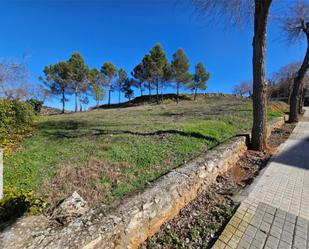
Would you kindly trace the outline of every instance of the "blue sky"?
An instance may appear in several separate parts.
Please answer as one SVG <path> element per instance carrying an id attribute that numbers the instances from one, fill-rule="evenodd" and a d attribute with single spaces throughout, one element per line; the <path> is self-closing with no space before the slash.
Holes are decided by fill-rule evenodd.
<path id="1" fill-rule="evenodd" d="M 157 42 L 161 43 L 169 59 L 179 46 L 184 49 L 190 61 L 192 73 L 196 63 L 202 60 L 211 75 L 208 85 L 207 92 L 231 92 L 235 84 L 242 80 L 251 79 L 252 35 L 252 27 L 245 27 L 242 31 L 238 28 L 229 28 L 215 22 L 207 22 L 205 18 L 196 12 L 188 0 L 90 0 L 68 1 L 54 0 L 16 1 L 0 0 L 0 21 L 1 25 L 0 40 L 0 58 L 12 58 L 19 59 L 27 53 L 27 63 L 31 72 L 31 82 L 36 83 L 45 65 L 53 64 L 61 60 L 67 60 L 72 53 L 80 51 L 89 67 L 100 67 L 105 61 L 111 61 L 118 67 L 122 67 L 129 72 L 139 63 L 142 58 Z M 305 48 L 305 42 L 288 46 L 284 41 L 281 33 L 274 23 L 269 24 L 267 56 L 267 76 L 286 64 L 302 59 Z M 46 104 L 54 106 L 59 106 L 58 100 L 51 100 Z M 71 110 L 75 104 L 71 100 L 67 107 Z M 117 100 L 117 94 L 113 94 L 113 101 Z"/>

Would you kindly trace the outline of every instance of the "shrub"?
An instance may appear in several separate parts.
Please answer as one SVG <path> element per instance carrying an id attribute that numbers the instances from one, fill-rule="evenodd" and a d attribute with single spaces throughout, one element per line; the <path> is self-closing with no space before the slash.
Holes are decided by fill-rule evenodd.
<path id="1" fill-rule="evenodd" d="M 31 105 L 27 103 L 14 100 L 0 100 L 0 148 L 4 148 L 6 154 L 10 151 L 15 143 L 21 140 L 22 137 L 30 133 L 33 120 L 34 116 L 34 112 Z"/>
<path id="2" fill-rule="evenodd" d="M 26 101 L 26 102 L 32 106 L 33 110 L 35 113 L 36 114 L 40 114 L 42 106 L 43 106 L 43 101 L 42 101 L 35 99 L 32 98 Z"/>

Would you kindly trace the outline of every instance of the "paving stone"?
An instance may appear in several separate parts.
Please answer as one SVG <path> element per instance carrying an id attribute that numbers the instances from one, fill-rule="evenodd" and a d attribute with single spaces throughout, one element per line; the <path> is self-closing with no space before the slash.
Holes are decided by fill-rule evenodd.
<path id="1" fill-rule="evenodd" d="M 279 244 L 279 239 L 272 236 L 270 236 L 267 238 L 266 245 L 267 246 L 271 248 L 277 248 Z"/>

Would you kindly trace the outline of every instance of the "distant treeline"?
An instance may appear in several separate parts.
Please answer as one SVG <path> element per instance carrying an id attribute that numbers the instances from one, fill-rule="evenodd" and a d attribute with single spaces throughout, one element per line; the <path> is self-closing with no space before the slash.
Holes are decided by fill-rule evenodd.
<path id="1" fill-rule="evenodd" d="M 173 54 L 173 58 L 171 62 L 168 61 L 165 53 L 160 44 L 156 44 L 143 58 L 141 62 L 134 68 L 130 75 L 122 68 L 117 68 L 112 62 L 105 62 L 100 69 L 94 68 L 90 70 L 80 53 L 75 53 L 66 61 L 61 61 L 55 64 L 44 67 L 44 77 L 39 77 L 52 95 L 59 96 L 62 104 L 63 113 L 65 109 L 65 104 L 68 100 L 67 95 L 74 95 L 75 99 L 75 112 L 82 108 L 83 104 L 88 104 L 90 95 L 96 102 L 96 106 L 99 106 L 101 101 L 107 96 L 109 106 L 111 103 L 111 92 L 118 91 L 118 103 L 120 103 L 121 93 L 130 101 L 134 96 L 134 89 L 138 89 L 140 96 L 144 96 L 146 91 L 150 100 L 154 90 L 156 102 L 160 103 L 160 96 L 164 91 L 167 86 L 174 87 L 175 89 L 177 103 L 178 103 L 180 90 L 184 88 L 191 89 L 194 93 L 195 98 L 199 89 L 206 90 L 206 85 L 210 75 L 201 62 L 196 65 L 194 73 L 189 73 L 189 61 L 183 49 L 179 49 Z"/>

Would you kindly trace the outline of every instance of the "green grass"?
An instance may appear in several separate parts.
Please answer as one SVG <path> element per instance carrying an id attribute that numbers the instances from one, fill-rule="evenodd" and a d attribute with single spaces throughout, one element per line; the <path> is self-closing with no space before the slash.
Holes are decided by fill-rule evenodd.
<path id="1" fill-rule="evenodd" d="M 103 110 L 72 114 L 41 117 L 35 126 L 35 131 L 33 136 L 22 143 L 20 151 L 5 159 L 5 186 L 39 193 L 43 193 L 42 184 L 54 179 L 62 168 L 71 165 L 82 167 L 92 160 L 110 162 L 110 167 L 98 173 L 97 177 L 102 184 L 106 185 L 106 198 L 102 201 L 109 202 L 122 197 L 128 193 L 141 188 L 146 184 L 187 160 L 200 154 L 206 147 L 210 148 L 231 137 L 250 128 L 252 124 L 251 117 L 251 101 L 230 96 L 209 98 L 199 97 L 198 102 L 184 101 L 177 105 L 173 103 L 158 105 L 147 105 L 122 109 Z M 270 118 L 282 115 L 281 110 L 268 113 Z M 115 171 L 115 166 L 124 162 L 126 166 L 119 166 Z M 52 188 L 43 194 L 49 194 Z M 91 202 L 91 196 L 85 198 Z M 66 184 L 71 184 L 70 179 Z"/>

